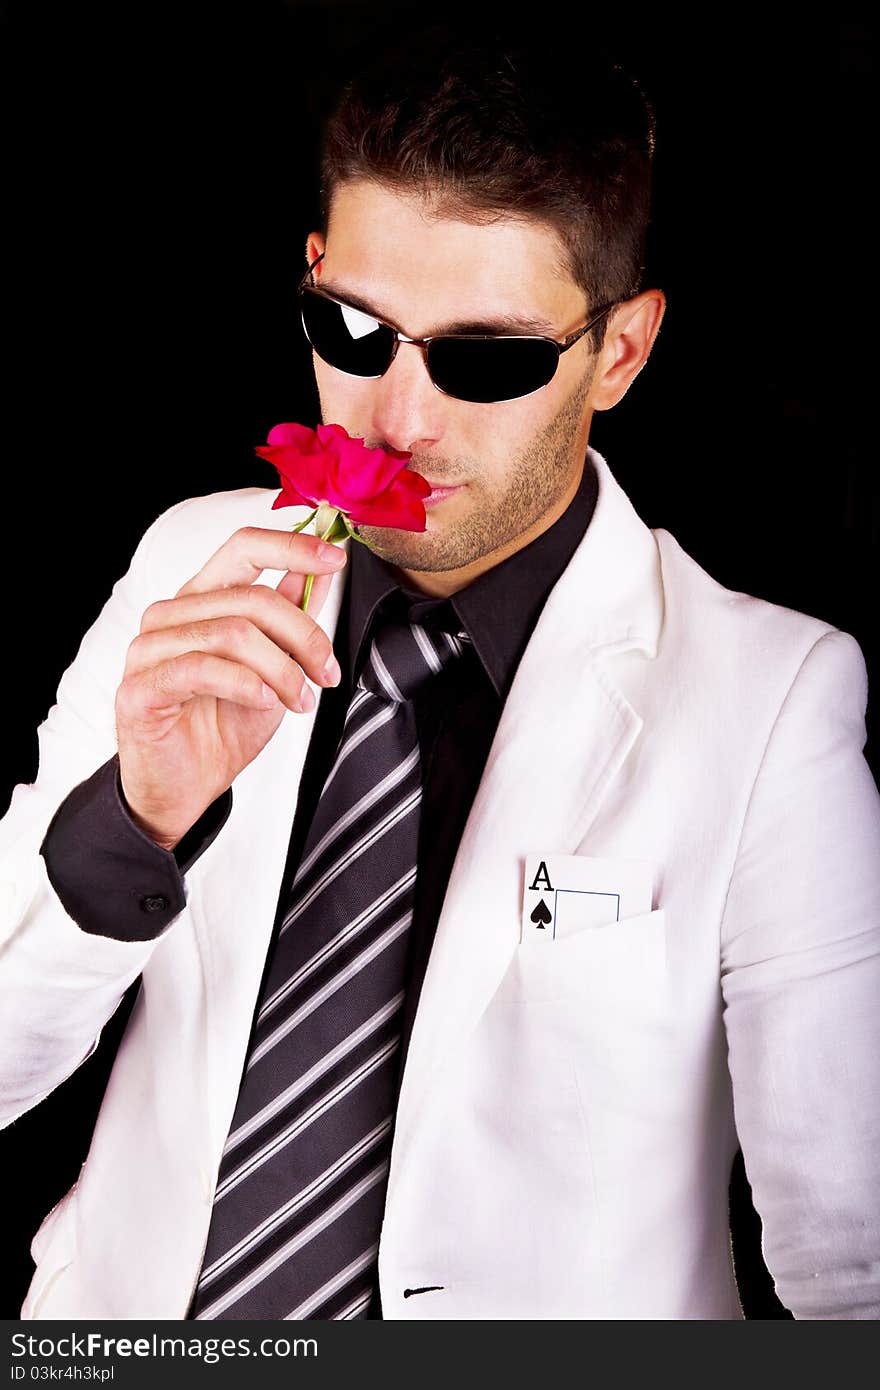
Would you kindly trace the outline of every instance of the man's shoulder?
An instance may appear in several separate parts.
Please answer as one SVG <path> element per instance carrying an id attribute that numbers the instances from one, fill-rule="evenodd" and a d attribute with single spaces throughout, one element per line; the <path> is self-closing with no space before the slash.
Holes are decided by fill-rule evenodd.
<path id="1" fill-rule="evenodd" d="M 743 677 L 760 685 L 765 676 L 771 689 L 797 669 L 810 650 L 825 636 L 841 632 L 830 621 L 722 583 L 693 556 L 668 529 L 648 526 L 604 459 L 593 450 L 600 486 L 597 510 L 584 539 L 589 547 L 595 522 L 600 522 L 599 540 L 593 539 L 602 566 L 607 566 L 631 608 L 650 627 L 653 646 L 656 626 L 657 664 L 653 671 L 665 680 L 683 673 L 696 689 L 726 688 Z M 856 645 L 853 637 L 841 633 L 835 645 Z"/>
<path id="2" fill-rule="evenodd" d="M 841 631 L 826 620 L 763 597 L 725 586 L 688 553 L 669 531 L 655 528 L 664 592 L 664 632 L 667 654 L 707 668 L 716 668 L 729 677 L 731 669 L 756 675 L 759 671 L 774 672 L 796 669 L 821 637 Z"/>

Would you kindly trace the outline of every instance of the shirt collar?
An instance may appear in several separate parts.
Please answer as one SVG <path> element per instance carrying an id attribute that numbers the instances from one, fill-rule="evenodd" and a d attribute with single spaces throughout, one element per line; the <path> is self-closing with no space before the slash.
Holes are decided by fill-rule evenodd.
<path id="1" fill-rule="evenodd" d="M 564 513 L 542 534 L 447 599 L 431 598 L 398 581 L 393 567 L 360 542 L 350 541 L 349 558 L 350 600 L 348 642 L 350 672 L 357 673 L 365 656 L 366 640 L 380 606 L 405 605 L 412 621 L 421 621 L 430 615 L 451 631 L 465 630 L 497 694 L 504 700 L 547 597 L 569 562 L 588 527 L 598 496 L 598 480 L 588 447 L 579 487 Z"/>

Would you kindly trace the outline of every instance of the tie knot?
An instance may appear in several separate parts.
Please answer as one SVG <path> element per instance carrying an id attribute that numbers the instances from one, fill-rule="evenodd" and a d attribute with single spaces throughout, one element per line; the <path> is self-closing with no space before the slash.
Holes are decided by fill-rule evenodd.
<path id="1" fill-rule="evenodd" d="M 358 683 L 385 701 L 399 703 L 411 700 L 419 689 L 461 655 L 470 638 L 463 631 L 453 635 L 447 631 L 401 620 L 384 622 L 375 630 L 369 654 Z"/>

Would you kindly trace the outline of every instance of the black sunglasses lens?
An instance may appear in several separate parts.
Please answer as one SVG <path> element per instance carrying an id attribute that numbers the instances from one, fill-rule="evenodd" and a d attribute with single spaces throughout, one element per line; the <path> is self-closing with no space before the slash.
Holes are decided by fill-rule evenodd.
<path id="1" fill-rule="evenodd" d="M 340 305 L 321 295 L 304 289 L 299 297 L 306 336 L 319 357 L 336 369 L 351 375 L 366 377 L 380 377 L 391 362 L 394 339 L 391 330 L 376 320 L 356 309 Z"/>
<path id="2" fill-rule="evenodd" d="M 559 355 L 552 343 L 538 339 L 502 338 L 488 340 L 460 338 L 441 338 L 428 345 L 428 361 L 432 377 L 438 387 L 451 396 L 471 402 L 485 403 L 506 401 L 527 395 L 547 384 L 552 378 L 558 365 Z"/>

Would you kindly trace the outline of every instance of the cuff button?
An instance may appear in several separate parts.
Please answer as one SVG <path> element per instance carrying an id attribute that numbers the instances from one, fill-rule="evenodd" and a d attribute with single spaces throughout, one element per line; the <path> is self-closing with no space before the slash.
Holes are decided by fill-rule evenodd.
<path id="1" fill-rule="evenodd" d="M 169 906 L 169 899 L 163 895 L 147 895 L 140 898 L 140 907 L 146 913 L 152 913 L 161 912 L 167 910 Z"/>

